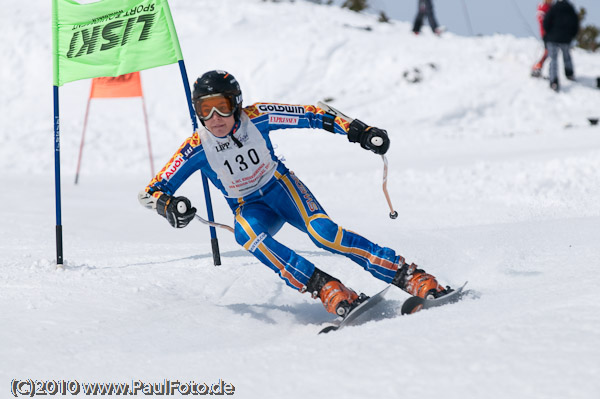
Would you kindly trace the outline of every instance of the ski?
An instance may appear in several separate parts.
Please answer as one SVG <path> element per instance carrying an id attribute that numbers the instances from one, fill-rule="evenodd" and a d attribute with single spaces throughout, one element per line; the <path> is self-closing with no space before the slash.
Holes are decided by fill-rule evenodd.
<path id="1" fill-rule="evenodd" d="M 383 300 L 387 292 L 392 285 L 388 285 L 388 286 L 373 296 L 367 299 L 361 303 L 355 308 L 345 317 L 340 321 L 333 325 L 328 326 L 320 330 L 319 334 L 338 330 L 348 325 L 350 325 L 361 315 L 372 308 Z"/>
<path id="2" fill-rule="evenodd" d="M 448 304 L 457 302 L 463 298 L 468 292 L 463 290 L 467 283 L 466 281 L 461 287 L 441 297 L 433 299 L 427 299 L 415 296 L 408 298 L 403 304 L 401 310 L 401 315 L 412 314 L 421 310 L 441 306 Z"/>
<path id="3" fill-rule="evenodd" d="M 441 297 L 434 299 L 426 299 L 416 296 L 412 296 L 405 300 L 401 307 L 401 314 L 404 315 L 412 314 L 422 310 L 454 303 L 459 301 L 471 292 L 470 290 L 465 291 L 466 281 L 461 287 Z M 332 331 L 336 331 L 346 326 L 355 325 L 358 318 L 363 315 L 385 299 L 386 294 L 391 286 L 391 284 L 373 296 L 363 301 L 344 318 L 337 321 L 333 324 L 323 328 L 319 332 L 319 334 L 328 333 Z M 478 297 L 476 292 L 474 297 Z"/>

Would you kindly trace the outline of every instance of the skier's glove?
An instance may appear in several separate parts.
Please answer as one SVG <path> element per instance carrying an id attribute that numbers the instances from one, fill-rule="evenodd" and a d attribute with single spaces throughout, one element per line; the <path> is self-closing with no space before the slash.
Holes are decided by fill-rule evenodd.
<path id="1" fill-rule="evenodd" d="M 359 142 L 362 148 L 372 151 L 377 154 L 384 155 L 388 150 L 390 145 L 390 141 L 386 131 L 375 127 L 371 127 L 360 121 L 355 119 L 350 125 L 347 135 L 349 142 Z"/>
<path id="2" fill-rule="evenodd" d="M 176 228 L 184 228 L 194 217 L 196 212 L 196 208 L 192 207 L 190 202 L 187 198 L 182 196 L 178 197 L 170 196 L 166 194 L 162 194 L 157 201 L 157 211 L 161 216 L 165 217 L 172 226 Z"/>

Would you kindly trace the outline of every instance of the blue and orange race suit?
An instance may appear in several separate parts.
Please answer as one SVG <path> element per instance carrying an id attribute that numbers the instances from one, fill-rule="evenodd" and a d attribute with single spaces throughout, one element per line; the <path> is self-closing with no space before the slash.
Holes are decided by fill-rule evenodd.
<path id="1" fill-rule="evenodd" d="M 323 208 L 305 185 L 276 157 L 269 135 L 273 130 L 291 128 L 324 128 L 335 133 L 345 135 L 350 127 L 347 121 L 325 113 L 322 109 L 311 105 L 291 105 L 271 103 L 257 103 L 244 108 L 232 131 L 227 137 L 219 138 L 213 135 L 205 128 L 201 128 L 190 137 L 186 139 L 173 156 L 140 195 L 140 203 L 149 208 L 156 208 L 156 200 L 163 194 L 174 195 L 176 191 L 192 173 L 201 170 L 224 195 L 235 216 L 235 237 L 237 242 L 280 276 L 287 285 L 303 292 L 315 268 L 314 264 L 274 239 L 274 235 L 287 222 L 307 234 L 318 247 L 348 257 L 379 279 L 390 284 L 399 266 L 405 262 L 393 249 L 380 246 L 353 232 L 344 229 L 331 220 Z"/>

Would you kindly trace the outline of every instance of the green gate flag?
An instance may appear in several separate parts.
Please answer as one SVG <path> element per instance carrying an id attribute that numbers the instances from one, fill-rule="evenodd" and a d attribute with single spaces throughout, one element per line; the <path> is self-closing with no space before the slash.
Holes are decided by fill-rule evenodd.
<path id="1" fill-rule="evenodd" d="M 103 0 L 93 3 L 81 4 L 73 0 L 53 0 L 53 52 L 54 86 L 61 86 L 65 83 L 88 78 L 116 76 L 177 62 L 183 59 L 167 0 Z"/>

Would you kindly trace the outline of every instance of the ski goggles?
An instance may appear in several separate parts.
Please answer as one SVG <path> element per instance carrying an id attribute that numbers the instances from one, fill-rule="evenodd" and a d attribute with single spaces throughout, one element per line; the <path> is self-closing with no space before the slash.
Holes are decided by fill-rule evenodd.
<path id="1" fill-rule="evenodd" d="M 228 117 L 233 114 L 234 108 L 230 99 L 221 94 L 215 94 L 202 97 L 195 101 L 194 105 L 197 115 L 203 120 L 208 120 L 212 118 L 215 112 L 224 117 Z"/>

